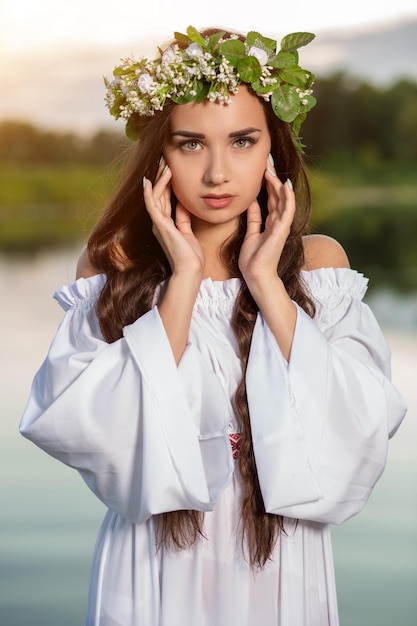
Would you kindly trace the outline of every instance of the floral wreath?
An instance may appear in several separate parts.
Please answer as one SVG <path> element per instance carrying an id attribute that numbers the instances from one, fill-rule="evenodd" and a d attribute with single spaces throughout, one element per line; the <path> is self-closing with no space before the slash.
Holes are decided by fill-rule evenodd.
<path id="1" fill-rule="evenodd" d="M 106 103 L 112 116 L 126 120 L 126 134 L 131 139 L 137 139 L 140 133 L 141 118 L 154 115 L 156 111 L 162 110 L 168 98 L 179 105 L 194 101 L 200 103 L 206 99 L 229 104 L 231 94 L 236 94 L 241 83 L 247 84 L 255 94 L 270 102 L 276 117 L 291 125 L 298 147 L 302 152 L 302 147 L 298 137 L 299 131 L 308 111 L 316 104 L 311 88 L 315 76 L 298 65 L 298 48 L 308 44 L 316 36 L 312 33 L 298 32 L 285 35 L 277 52 L 277 42 L 254 31 L 249 32 L 243 42 L 239 35 L 220 30 L 208 36 L 202 36 L 195 27 L 189 26 L 186 34 L 174 33 L 177 42 L 164 51 L 158 48 L 160 55 L 156 60 L 126 58 L 114 69 L 112 82 L 104 78 L 107 90 Z"/>

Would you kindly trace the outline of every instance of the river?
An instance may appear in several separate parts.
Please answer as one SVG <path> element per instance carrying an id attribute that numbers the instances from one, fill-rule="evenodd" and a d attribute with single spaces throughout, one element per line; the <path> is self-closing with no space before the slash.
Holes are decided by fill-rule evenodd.
<path id="1" fill-rule="evenodd" d="M 0 348 L 1 352 L 0 377 L 0 626 L 82 626 L 86 609 L 89 568 L 96 533 L 105 508 L 92 496 L 76 473 L 44 454 L 18 434 L 18 422 L 25 405 L 34 373 L 41 363 L 62 313 L 51 297 L 54 289 L 73 279 L 76 251 L 43 254 L 30 259 L 0 259 Z M 388 465 L 365 510 L 356 518 L 333 530 L 336 570 L 342 626 L 416 626 L 417 617 L 417 298 L 399 298 L 390 291 L 373 294 L 370 300 L 389 340 L 393 355 L 393 378 L 409 404 L 408 416 L 391 443 Z"/>

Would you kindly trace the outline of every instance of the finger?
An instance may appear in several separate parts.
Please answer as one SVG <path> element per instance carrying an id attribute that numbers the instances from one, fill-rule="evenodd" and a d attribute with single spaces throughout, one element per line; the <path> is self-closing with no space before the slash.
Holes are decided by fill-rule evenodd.
<path id="1" fill-rule="evenodd" d="M 153 199 L 153 187 L 152 183 L 149 179 L 144 176 L 143 179 L 143 193 L 146 206 L 148 210 L 150 206 L 154 204 Z"/>
<path id="2" fill-rule="evenodd" d="M 292 183 L 290 179 L 286 179 L 288 180 L 282 185 L 282 192 L 285 199 L 285 211 L 294 214 L 296 209 L 296 200 L 294 191 Z"/>
<path id="3" fill-rule="evenodd" d="M 162 185 L 163 188 L 171 178 L 172 174 L 170 169 L 163 159 L 158 169 L 154 185 L 154 188 L 158 191 Z"/>
<path id="4" fill-rule="evenodd" d="M 275 171 L 274 161 L 271 153 L 269 153 L 266 164 L 266 170 L 265 170 L 270 176 L 271 177 L 277 177 L 276 170 Z"/>
<path id="5" fill-rule="evenodd" d="M 278 195 L 279 195 L 282 187 L 282 183 L 278 177 L 276 171 L 271 153 L 267 159 L 265 171 L 265 175 L 264 175 L 267 186 L 268 194 L 269 194 L 273 191 Z"/>
<path id="6" fill-rule="evenodd" d="M 166 163 L 163 155 L 162 154 L 158 162 L 157 173 L 156 171 L 155 182 L 159 178 L 161 174 L 165 167 Z"/>
<path id="7" fill-rule="evenodd" d="M 269 212 L 272 210 L 278 210 L 279 206 L 285 199 L 283 192 L 283 187 L 282 183 L 278 177 L 272 175 L 268 170 L 265 173 L 265 179 L 268 196 L 268 208 Z"/>
<path id="8" fill-rule="evenodd" d="M 247 210 L 247 228 L 246 235 L 260 234 L 261 230 L 262 224 L 262 219 L 261 210 L 258 202 L 255 199 L 249 206 Z"/>
<path id="9" fill-rule="evenodd" d="M 163 210 L 161 202 L 159 198 L 155 199 L 154 193 L 154 189 L 151 181 L 145 177 L 143 179 L 143 190 L 145 206 L 148 213 L 154 225 L 164 215 L 165 211 Z"/>
<path id="10" fill-rule="evenodd" d="M 277 214 L 281 219 L 286 215 L 290 214 L 292 220 L 296 208 L 295 197 L 291 181 L 289 179 L 283 184 L 279 178 L 273 176 L 268 170 L 265 174 L 266 185 L 268 194 L 268 210 L 269 214 Z"/>
<path id="11" fill-rule="evenodd" d="M 192 232 L 191 223 L 191 214 L 182 204 L 178 203 L 175 210 L 175 222 L 177 229 L 183 234 L 187 234 Z"/>
<path id="12" fill-rule="evenodd" d="M 144 197 L 146 208 L 151 216 L 157 212 L 165 216 L 171 216 L 171 193 L 170 182 L 172 175 L 169 169 L 166 170 L 154 186 L 149 179 L 144 177 L 143 181 L 144 191 Z"/>

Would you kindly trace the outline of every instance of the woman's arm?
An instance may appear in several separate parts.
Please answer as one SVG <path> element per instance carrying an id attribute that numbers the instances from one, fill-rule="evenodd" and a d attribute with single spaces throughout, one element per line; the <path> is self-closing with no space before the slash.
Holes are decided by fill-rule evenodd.
<path id="1" fill-rule="evenodd" d="M 348 268 L 316 270 L 303 276 L 316 303 L 316 318 L 312 319 L 298 307 L 290 361 L 286 362 L 277 341 L 262 314 L 258 314 L 251 345 L 246 380 L 253 441 L 259 479 L 267 512 L 286 516 L 328 523 L 341 523 L 362 509 L 385 466 L 388 448 L 388 438 L 394 434 L 405 414 L 406 404 L 390 381 L 390 352 L 382 333 L 371 311 L 361 300 L 366 287 L 365 279 Z"/>
<path id="2" fill-rule="evenodd" d="M 227 407 L 219 383 L 214 374 L 202 369 L 198 354 L 190 345 L 177 368 L 168 339 L 156 306 L 125 329 L 123 338 L 110 344 L 103 341 L 95 311 L 96 299 L 105 279 L 104 275 L 86 280 L 82 279 L 60 291 L 59 300 L 67 312 L 53 340 L 46 359 L 35 377 L 28 402 L 20 424 L 21 433 L 49 454 L 79 471 L 90 488 L 109 508 L 135 523 L 144 522 L 151 514 L 181 509 L 211 510 L 221 490 L 229 478 L 232 462 L 227 433 Z M 201 432 L 200 416 L 211 415 L 203 421 L 213 427 L 211 432 Z"/>
<path id="3" fill-rule="evenodd" d="M 247 215 L 247 233 L 240 252 L 239 265 L 246 283 L 264 318 L 275 338 L 286 360 L 289 362 L 297 315 L 296 308 L 277 273 L 277 269 L 282 252 L 290 232 L 296 209 L 296 200 L 290 180 L 283 184 L 278 178 L 269 160 L 265 172 L 265 179 L 268 192 L 268 214 L 263 232 L 261 232 L 262 222 L 260 207 L 256 201 L 249 207 Z M 318 267 L 349 267 L 349 263 L 342 247 L 333 239 L 326 237 L 313 237 L 304 239 L 306 265 L 311 269 Z"/>
<path id="4" fill-rule="evenodd" d="M 172 273 L 159 306 L 159 312 L 169 340 L 176 363 L 179 363 L 186 347 L 194 304 L 199 290 L 204 271 L 205 263 L 204 254 L 199 242 L 192 232 L 190 214 L 185 208 L 178 204 L 176 208 L 175 224 L 171 216 L 171 189 L 170 185 L 171 173 L 170 168 L 162 163 L 154 186 L 149 180 L 144 179 L 144 197 L 147 210 L 152 220 L 153 226 L 153 232 L 160 244 L 170 264 Z"/>
<path id="5" fill-rule="evenodd" d="M 297 309 L 288 294 L 280 278 L 276 274 L 271 280 L 261 275 L 258 280 L 250 282 L 250 290 L 262 314 L 265 321 L 275 338 L 286 360 L 289 361 L 297 317 Z M 349 261 L 343 248 L 337 241 L 329 237 L 321 235 L 313 235 L 303 239 L 305 255 L 305 268 L 312 270 L 320 268 L 350 268 Z"/>

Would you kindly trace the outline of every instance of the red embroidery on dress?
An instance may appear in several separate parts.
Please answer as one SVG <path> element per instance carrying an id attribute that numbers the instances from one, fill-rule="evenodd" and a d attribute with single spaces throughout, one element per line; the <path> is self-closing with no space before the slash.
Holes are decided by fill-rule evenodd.
<path id="1" fill-rule="evenodd" d="M 238 433 L 229 433 L 229 438 L 232 449 L 232 453 L 233 459 L 237 459 L 239 451 L 240 445 L 240 434 Z"/>

